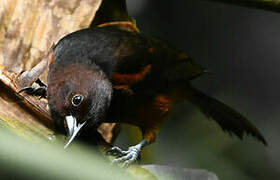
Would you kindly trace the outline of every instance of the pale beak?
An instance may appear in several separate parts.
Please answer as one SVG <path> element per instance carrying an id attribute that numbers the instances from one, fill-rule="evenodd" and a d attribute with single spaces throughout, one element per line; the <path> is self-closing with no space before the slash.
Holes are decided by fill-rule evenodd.
<path id="1" fill-rule="evenodd" d="M 65 117 L 68 129 L 69 140 L 68 141 L 64 147 L 65 150 L 73 140 L 78 133 L 81 128 L 83 127 L 86 122 L 86 121 L 80 124 L 78 123 L 77 122 L 76 118 L 71 115 Z"/>

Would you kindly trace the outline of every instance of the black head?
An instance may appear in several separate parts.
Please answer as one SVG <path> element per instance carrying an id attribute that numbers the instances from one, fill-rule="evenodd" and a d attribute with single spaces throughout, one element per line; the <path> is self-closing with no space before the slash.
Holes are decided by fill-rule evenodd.
<path id="1" fill-rule="evenodd" d="M 53 119 L 55 120 L 58 129 L 69 135 L 69 140 L 65 147 L 67 147 L 81 129 L 85 126 L 93 126 L 101 123 L 110 104 L 112 93 L 112 87 L 110 81 L 102 70 L 96 66 L 89 66 L 81 64 L 71 64 L 59 69 L 59 71 L 54 71 L 50 70 L 48 78 L 48 95 L 49 107 L 51 111 Z"/>

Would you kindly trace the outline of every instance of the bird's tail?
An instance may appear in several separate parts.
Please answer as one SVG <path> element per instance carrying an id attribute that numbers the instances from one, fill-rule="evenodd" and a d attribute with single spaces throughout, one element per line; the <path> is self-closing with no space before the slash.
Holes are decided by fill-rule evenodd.
<path id="1" fill-rule="evenodd" d="M 246 118 L 236 111 L 230 107 L 219 101 L 215 99 L 210 97 L 196 89 L 192 87 L 191 88 L 191 94 L 188 98 L 189 101 L 194 105 L 208 117 L 213 119 L 220 125 L 223 130 L 228 132 L 230 134 L 234 133 L 237 136 L 241 139 L 243 138 L 244 134 L 250 135 L 256 138 L 260 141 L 265 145 L 267 145 L 267 142 L 257 128 Z"/>

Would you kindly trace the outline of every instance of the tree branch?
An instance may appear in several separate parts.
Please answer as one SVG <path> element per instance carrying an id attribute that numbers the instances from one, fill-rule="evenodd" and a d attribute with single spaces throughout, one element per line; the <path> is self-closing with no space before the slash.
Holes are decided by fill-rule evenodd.
<path id="1" fill-rule="evenodd" d="M 206 1 L 219 2 L 233 4 L 241 6 L 243 6 L 251 8 L 255 8 L 267 10 L 269 11 L 280 12 L 280 0 L 203 0 Z"/>

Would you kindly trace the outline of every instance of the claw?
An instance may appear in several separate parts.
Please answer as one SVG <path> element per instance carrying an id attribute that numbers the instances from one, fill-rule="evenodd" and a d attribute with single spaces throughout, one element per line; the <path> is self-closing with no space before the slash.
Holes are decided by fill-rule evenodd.
<path id="1" fill-rule="evenodd" d="M 35 82 L 41 87 L 48 87 L 39 79 L 38 78 Z"/>
<path id="2" fill-rule="evenodd" d="M 114 147 L 105 153 L 108 155 L 114 155 L 118 157 L 112 161 L 112 164 L 122 164 L 123 168 L 124 167 L 130 166 L 128 165 L 135 163 L 139 158 L 140 160 L 141 151 L 138 147 L 132 146 L 126 151 L 121 150 L 119 147 Z"/>
<path id="3" fill-rule="evenodd" d="M 135 157 L 133 157 L 130 159 L 125 161 L 123 164 L 124 167 L 128 167 L 129 165 L 137 161 L 137 157 L 133 156 Z"/>
<path id="4" fill-rule="evenodd" d="M 112 148 L 106 152 L 106 155 L 118 156 L 122 156 L 127 154 L 127 151 L 124 151 L 118 147 L 116 147 L 116 146 Z"/>
<path id="5" fill-rule="evenodd" d="M 132 155 L 128 153 L 128 154 L 122 157 L 115 159 L 114 159 L 112 163 L 114 164 L 121 163 L 125 161 L 128 161 L 126 160 L 132 158 Z"/>
<path id="6" fill-rule="evenodd" d="M 23 88 L 17 93 L 25 92 L 30 95 L 33 95 L 42 97 L 46 98 L 46 94 L 47 92 L 46 88 L 47 88 L 46 86 L 36 87 L 32 86 L 28 86 L 28 87 Z"/>
<path id="7" fill-rule="evenodd" d="M 148 145 L 148 143 L 146 139 L 143 139 L 140 143 L 134 146 L 129 147 L 127 151 L 124 151 L 122 150 L 118 147 L 114 147 L 105 153 L 108 155 L 114 155 L 118 157 L 116 159 L 112 161 L 112 164 L 122 163 L 122 167 L 126 167 L 136 162 L 141 159 L 141 149 L 147 145 Z"/>
<path id="8" fill-rule="evenodd" d="M 33 86 L 28 86 L 23 88 L 19 91 L 18 92 L 18 93 L 25 92 L 30 95 L 40 96 L 40 98 L 46 98 L 47 94 L 47 87 L 39 78 L 34 82 L 36 83 L 40 86 L 39 87 Z"/>
<path id="9" fill-rule="evenodd" d="M 27 87 L 25 87 L 18 91 L 18 93 L 24 92 L 24 91 L 29 94 L 32 90 L 33 93 L 33 88 L 34 88 L 36 87 L 29 86 Z"/>

